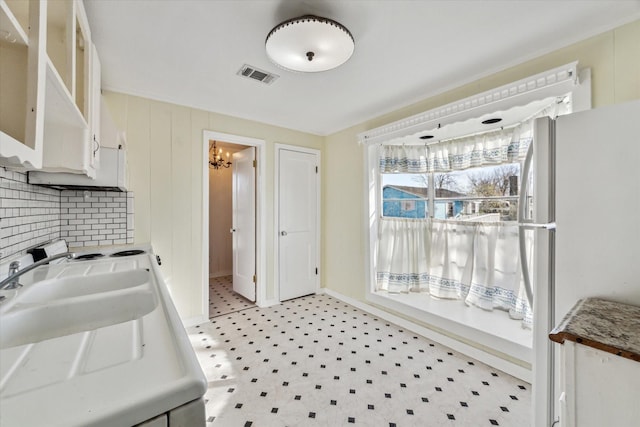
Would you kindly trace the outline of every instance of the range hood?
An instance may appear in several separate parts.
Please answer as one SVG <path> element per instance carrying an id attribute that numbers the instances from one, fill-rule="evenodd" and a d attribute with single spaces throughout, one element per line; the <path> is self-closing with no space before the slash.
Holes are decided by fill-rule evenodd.
<path id="1" fill-rule="evenodd" d="M 68 173 L 55 173 L 32 171 L 28 172 L 28 183 L 52 188 L 62 190 L 89 190 L 117 191 L 122 192 L 127 190 L 126 167 L 126 151 L 122 148 L 100 147 L 100 166 L 96 171 L 96 177 L 93 179 L 85 175 Z"/>

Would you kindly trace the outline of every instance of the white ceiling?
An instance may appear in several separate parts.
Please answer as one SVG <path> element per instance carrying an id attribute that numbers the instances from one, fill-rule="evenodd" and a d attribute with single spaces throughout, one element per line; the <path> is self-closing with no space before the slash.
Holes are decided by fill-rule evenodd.
<path id="1" fill-rule="evenodd" d="M 484 1 L 474 0 L 445 1 L 393 0 L 127 0 L 84 0 L 94 40 L 102 62 L 102 82 L 105 89 L 161 100 L 320 135 L 327 135 L 599 33 L 640 18 L 640 0 L 557 1 L 521 0 Z M 353 57 L 339 68 L 321 73 L 293 73 L 274 66 L 265 55 L 264 42 L 269 31 L 280 22 L 304 14 L 314 14 L 336 20 L 346 26 L 354 36 L 356 47 Z M 236 73 L 244 63 L 278 74 L 280 78 L 270 85 L 239 77 Z"/>

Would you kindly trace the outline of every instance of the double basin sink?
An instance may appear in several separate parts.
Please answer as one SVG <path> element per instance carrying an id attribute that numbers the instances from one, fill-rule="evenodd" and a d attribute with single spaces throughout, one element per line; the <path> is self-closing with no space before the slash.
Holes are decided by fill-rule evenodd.
<path id="1" fill-rule="evenodd" d="M 148 269 L 140 268 L 126 271 L 51 278 L 25 285 L 0 304 L 0 350 L 12 347 L 35 343 L 50 339 L 97 329 L 141 318 L 155 309 L 158 304 L 158 299 L 152 282 L 153 278 Z"/>

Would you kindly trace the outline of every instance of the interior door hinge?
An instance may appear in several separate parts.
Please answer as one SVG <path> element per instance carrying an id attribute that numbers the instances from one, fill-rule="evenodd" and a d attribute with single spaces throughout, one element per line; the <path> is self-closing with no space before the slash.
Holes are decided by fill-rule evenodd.
<path id="1" fill-rule="evenodd" d="M 315 274 L 318 275 L 318 269 L 316 266 L 315 270 Z"/>
<path id="2" fill-rule="evenodd" d="M 253 275 L 253 279 L 252 277 L 253 281 L 253 283 L 256 283 L 257 282 L 257 278 L 256 275 Z"/>
<path id="3" fill-rule="evenodd" d="M 253 160 L 253 167 L 256 168 L 257 166 L 257 160 Z"/>
<path id="4" fill-rule="evenodd" d="M 318 166 L 316 166 L 315 169 L 316 174 L 317 174 L 319 169 L 318 170 Z"/>

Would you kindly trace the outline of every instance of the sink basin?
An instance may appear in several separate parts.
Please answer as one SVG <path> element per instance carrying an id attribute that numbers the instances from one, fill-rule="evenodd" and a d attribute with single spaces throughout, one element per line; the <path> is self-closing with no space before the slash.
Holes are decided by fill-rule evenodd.
<path id="1" fill-rule="evenodd" d="M 53 300 L 63 299 L 84 296 L 99 293 L 131 288 L 150 282 L 150 272 L 145 269 L 137 269 L 130 271 L 108 273 L 85 276 L 75 276 L 45 280 L 35 283 L 22 291 L 17 299 L 16 303 L 21 304 L 33 304 L 49 302 Z"/>
<path id="2" fill-rule="evenodd" d="M 53 338 L 88 331 L 140 318 L 154 310 L 158 303 L 157 298 L 151 287 L 147 285 L 136 288 L 94 294 L 79 298 L 53 301 L 46 305 L 29 305 L 17 307 L 2 315 L 0 323 L 0 349 L 38 342 Z"/>

